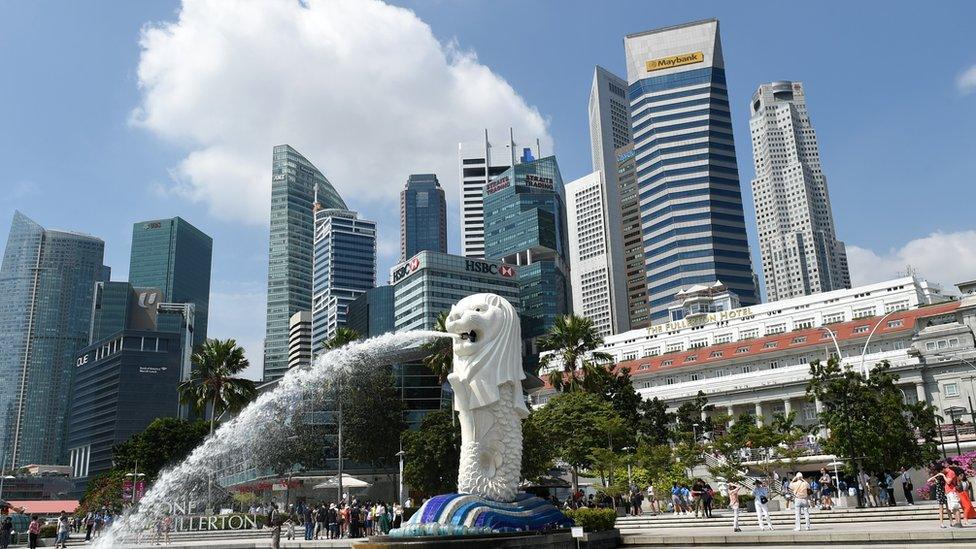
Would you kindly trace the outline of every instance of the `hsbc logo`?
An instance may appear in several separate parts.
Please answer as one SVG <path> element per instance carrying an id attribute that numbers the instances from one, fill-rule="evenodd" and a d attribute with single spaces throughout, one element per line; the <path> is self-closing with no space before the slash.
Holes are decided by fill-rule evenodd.
<path id="1" fill-rule="evenodd" d="M 392 283 L 396 283 L 404 277 L 413 273 L 419 269 L 420 265 L 419 257 L 413 257 L 411 260 L 400 265 L 392 272 Z"/>
<path id="2" fill-rule="evenodd" d="M 409 266 L 409 271 L 412 272 L 416 271 L 419 268 L 420 262 L 418 257 L 415 257 L 410 261 Z"/>
<path id="3" fill-rule="evenodd" d="M 516 269 L 509 265 L 497 265 L 497 264 L 473 260 L 465 260 L 465 270 L 471 272 L 499 275 L 506 278 L 511 278 L 517 275 Z"/>

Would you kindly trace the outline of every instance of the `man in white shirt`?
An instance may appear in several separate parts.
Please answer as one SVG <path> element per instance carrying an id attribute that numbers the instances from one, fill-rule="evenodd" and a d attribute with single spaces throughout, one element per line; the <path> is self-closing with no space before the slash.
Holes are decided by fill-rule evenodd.
<path id="1" fill-rule="evenodd" d="M 805 530 L 810 530 L 809 498 L 810 487 L 801 472 L 797 472 L 793 480 L 789 486 L 791 492 L 794 496 L 795 531 L 799 531 L 801 524 L 800 518 L 802 513 L 805 519 Z"/>

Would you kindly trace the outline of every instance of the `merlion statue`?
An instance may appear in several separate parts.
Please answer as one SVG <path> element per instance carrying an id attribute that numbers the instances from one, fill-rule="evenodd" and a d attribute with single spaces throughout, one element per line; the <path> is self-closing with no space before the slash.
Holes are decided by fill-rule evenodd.
<path id="1" fill-rule="evenodd" d="M 461 446 L 458 481 L 458 492 L 478 495 L 490 500 L 502 502 L 515 502 L 521 467 L 522 447 L 521 420 L 529 415 L 522 391 L 522 381 L 525 377 L 522 368 L 520 323 L 514 307 L 502 297 L 492 294 L 476 294 L 463 299 L 453 306 L 446 322 L 447 331 L 461 337 L 454 339 L 453 371 L 447 378 L 454 392 L 454 401 L 461 429 Z"/>
<path id="2" fill-rule="evenodd" d="M 437 495 L 425 501 L 403 526 L 390 532 L 391 538 L 457 535 L 481 536 L 494 533 L 549 530 L 568 527 L 574 524 L 561 511 L 542 498 L 516 491 L 521 476 L 522 440 L 521 420 L 529 415 L 522 392 L 522 381 L 525 377 L 522 368 L 520 320 L 513 306 L 502 297 L 492 294 L 477 294 L 466 297 L 453 306 L 446 321 L 446 328 L 453 338 L 453 371 L 447 377 L 454 391 L 454 402 L 460 425 L 461 443 L 457 493 Z"/>

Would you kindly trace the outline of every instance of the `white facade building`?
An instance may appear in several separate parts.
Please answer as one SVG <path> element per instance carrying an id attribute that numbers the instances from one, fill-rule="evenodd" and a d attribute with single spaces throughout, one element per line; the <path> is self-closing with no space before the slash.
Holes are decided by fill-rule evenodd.
<path id="1" fill-rule="evenodd" d="M 288 365 L 289 369 L 299 366 L 310 364 L 313 356 L 312 349 L 312 316 L 311 311 L 300 311 L 291 316 L 289 320 Z"/>
<path id="2" fill-rule="evenodd" d="M 604 179 L 602 171 L 596 171 L 565 185 L 569 247 L 569 262 L 573 267 L 570 273 L 574 313 L 590 319 L 601 337 L 626 331 L 629 320 L 625 290 L 623 286 L 614 287 L 611 280 L 622 273 L 622 268 L 611 260 L 610 233 L 614 232 L 607 216 L 608 182 Z"/>
<path id="3" fill-rule="evenodd" d="M 534 144 L 521 146 L 514 141 L 514 134 L 510 131 L 507 141 L 493 144 L 489 141 L 489 134 L 486 128 L 483 140 L 459 143 L 458 148 L 460 187 L 460 199 L 461 247 L 463 257 L 485 258 L 484 236 L 483 191 L 488 181 L 521 162 L 526 153 L 530 155 L 535 154 L 537 158 L 542 157 L 538 141 Z"/>
<path id="4" fill-rule="evenodd" d="M 816 137 L 807 111 L 803 86 L 800 82 L 780 81 L 761 85 L 752 97 L 750 126 L 756 176 L 752 181 L 763 272 L 768 300 L 773 301 L 819 292 L 851 287 L 845 247 L 836 237 L 826 180 L 823 174 Z"/>
<path id="5" fill-rule="evenodd" d="M 630 112 L 626 80 L 597 65 L 595 69 L 588 106 L 593 171 L 602 173 L 602 215 L 605 227 L 603 248 L 608 268 L 607 284 L 611 305 L 610 333 L 618 333 L 629 330 L 631 317 L 627 308 L 627 287 L 628 283 L 626 265 L 621 191 L 618 179 L 618 161 L 616 151 L 632 143 Z M 572 201 L 567 192 L 567 200 Z"/>

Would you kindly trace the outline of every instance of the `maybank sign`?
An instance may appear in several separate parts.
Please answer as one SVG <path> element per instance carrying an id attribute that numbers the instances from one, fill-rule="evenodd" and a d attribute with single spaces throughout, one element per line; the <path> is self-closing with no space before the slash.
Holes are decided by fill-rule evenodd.
<path id="1" fill-rule="evenodd" d="M 667 69 L 690 64 L 700 63 L 704 61 L 704 56 L 702 51 L 684 54 L 649 60 L 645 62 L 646 72 L 653 72 L 659 70 Z"/>
<path id="2" fill-rule="evenodd" d="M 669 332 L 716 322 L 744 318 L 753 315 L 750 307 L 735 309 L 702 315 L 695 315 L 681 320 L 648 326 L 648 335 L 654 335 Z"/>

